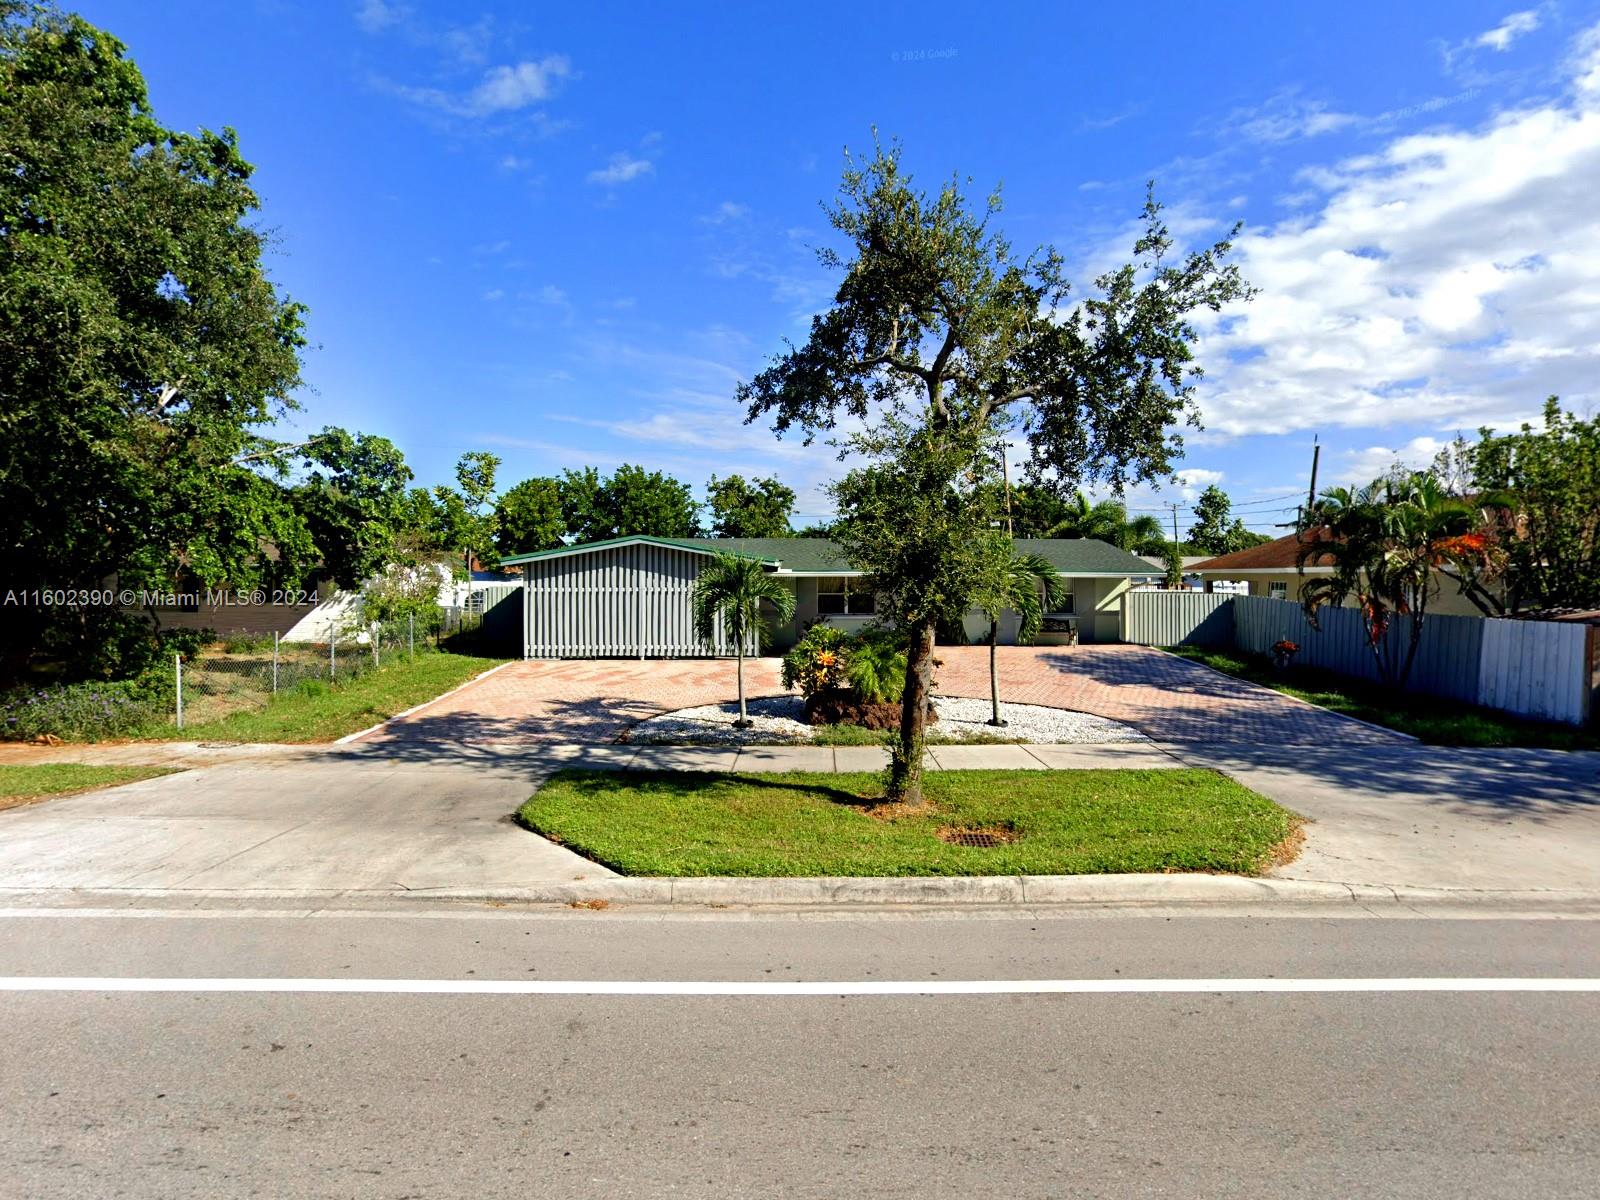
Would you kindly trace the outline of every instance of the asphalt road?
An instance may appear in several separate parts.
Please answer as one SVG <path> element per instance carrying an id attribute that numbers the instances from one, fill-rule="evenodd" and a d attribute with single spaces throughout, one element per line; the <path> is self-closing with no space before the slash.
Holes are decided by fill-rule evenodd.
<path id="1" fill-rule="evenodd" d="M 1591 1197 L 1600 1164 L 1600 994 L 1532 991 L 917 995 L 442 995 L 397 992 L 0 991 L 0 1196 L 39 1197 L 1142 1196 Z M 1594 921 L 1116 916 L 974 918 L 675 916 L 432 907 L 333 914 L 12 911 L 0 916 L 0 975 L 165 980 L 203 979 L 488 981 L 877 982 L 1125 980 L 1600 977 L 1600 926 Z"/>

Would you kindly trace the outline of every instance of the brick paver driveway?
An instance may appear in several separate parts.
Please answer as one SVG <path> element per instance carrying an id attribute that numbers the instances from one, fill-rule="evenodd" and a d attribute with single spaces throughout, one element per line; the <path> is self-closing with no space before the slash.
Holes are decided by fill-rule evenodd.
<path id="1" fill-rule="evenodd" d="M 1279 746 L 1366 743 L 1393 745 L 1403 739 L 1145 647 L 1113 645 L 1068 647 L 1001 647 L 999 654 L 1002 700 L 1079 710 L 1125 722 L 1159 741 L 1179 743 L 1248 743 Z M 656 713 L 733 699 L 735 692 L 734 665 L 730 660 L 587 660 L 514 662 L 486 678 L 368 736 L 365 740 L 417 744 L 562 743 L 612 741 L 629 726 Z M 939 694 L 987 698 L 989 692 L 987 651 L 984 647 L 940 647 L 936 677 Z M 746 663 L 746 688 L 751 697 L 781 693 L 778 660 L 764 659 Z"/>

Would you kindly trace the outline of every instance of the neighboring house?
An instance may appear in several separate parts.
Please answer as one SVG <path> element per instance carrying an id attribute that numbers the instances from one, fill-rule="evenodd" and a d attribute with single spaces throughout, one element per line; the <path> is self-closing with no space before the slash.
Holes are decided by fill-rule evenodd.
<path id="1" fill-rule="evenodd" d="M 1308 578 L 1331 575 L 1334 569 L 1314 555 L 1299 567 L 1301 553 L 1306 543 L 1321 540 L 1321 530 L 1313 530 L 1303 535 L 1292 533 L 1267 543 L 1199 562 L 1191 570 L 1203 580 L 1206 592 L 1232 590 L 1217 585 L 1225 582 L 1237 588 L 1248 587 L 1248 595 L 1299 601 L 1303 584 Z M 1483 612 L 1461 593 L 1456 578 L 1447 572 L 1437 571 L 1437 595 L 1429 601 L 1428 612 L 1440 615 L 1485 616 Z M 1353 598 L 1346 603 L 1353 606 Z"/>
<path id="2" fill-rule="evenodd" d="M 525 656 L 532 658 L 581 657 L 663 657 L 731 653 L 733 647 L 719 636 L 710 647 L 693 636 L 690 596 L 701 566 L 718 552 L 754 556 L 793 587 L 797 601 L 794 618 L 773 628 L 772 649 L 783 650 L 819 619 L 846 629 L 859 629 L 875 620 L 874 596 L 834 542 L 814 538 L 730 539 L 674 539 L 634 536 L 502 558 L 502 565 L 523 567 Z M 1075 621 L 1081 641 L 1115 642 L 1121 637 L 1122 597 L 1133 583 L 1160 578 L 1164 573 L 1123 550 L 1093 539 L 1016 539 L 1017 551 L 1042 555 L 1063 575 L 1068 595 L 1053 618 Z M 965 621 L 966 632 L 974 641 L 987 635 L 988 620 L 975 611 Z M 1000 630 L 1001 641 L 1015 642 L 1017 617 L 1007 613 Z"/>

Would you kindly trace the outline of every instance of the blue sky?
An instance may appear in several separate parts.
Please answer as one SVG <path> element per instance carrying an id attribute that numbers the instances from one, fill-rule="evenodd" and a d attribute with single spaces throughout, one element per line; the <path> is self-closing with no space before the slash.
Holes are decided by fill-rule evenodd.
<path id="1" fill-rule="evenodd" d="M 1018 247 L 1054 242 L 1085 280 L 1124 251 L 1146 179 L 1154 177 L 1179 235 L 1199 242 L 1242 220 L 1241 262 L 1262 295 L 1202 331 L 1204 434 L 1190 434 L 1183 484 L 1131 494 L 1135 508 L 1185 501 L 1218 480 L 1255 527 L 1270 532 L 1306 487 L 1313 435 L 1323 443 L 1323 482 L 1370 476 L 1397 458 L 1423 462 L 1455 432 L 1528 418 L 1551 391 L 1587 413 L 1600 401 L 1600 0 L 1523 7 L 1484 2 L 1200 5 L 845 5 L 733 6 L 330 3 L 93 3 L 77 9 L 127 42 L 167 125 L 236 127 L 278 240 L 270 270 L 286 292 L 311 306 L 304 407 L 286 433 L 333 423 L 393 437 L 425 483 L 444 482 L 461 451 L 486 447 L 503 456 L 502 484 L 585 464 L 645 463 L 702 487 L 711 472 L 779 473 L 801 491 L 804 518 L 824 514 L 832 458 L 743 425 L 731 392 L 828 300 L 832 290 L 811 249 L 829 238 L 818 204 L 834 192 L 843 149 L 869 146 L 871 125 L 904 141 L 909 166 L 928 187 L 959 170 L 980 194 L 1004 184 L 1003 228 Z"/>

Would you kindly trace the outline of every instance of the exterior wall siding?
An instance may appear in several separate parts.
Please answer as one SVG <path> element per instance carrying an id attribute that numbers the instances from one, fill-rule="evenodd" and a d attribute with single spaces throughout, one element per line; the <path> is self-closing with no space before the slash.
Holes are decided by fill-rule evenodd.
<path id="1" fill-rule="evenodd" d="M 700 569 L 709 559 L 703 554 L 640 543 L 581 554 L 531 561 L 525 564 L 524 655 L 531 658 L 642 658 L 732 655 L 736 649 L 719 624 L 711 643 L 703 642 L 694 635 L 691 596 Z M 753 634 L 745 653 L 757 652 Z"/>

